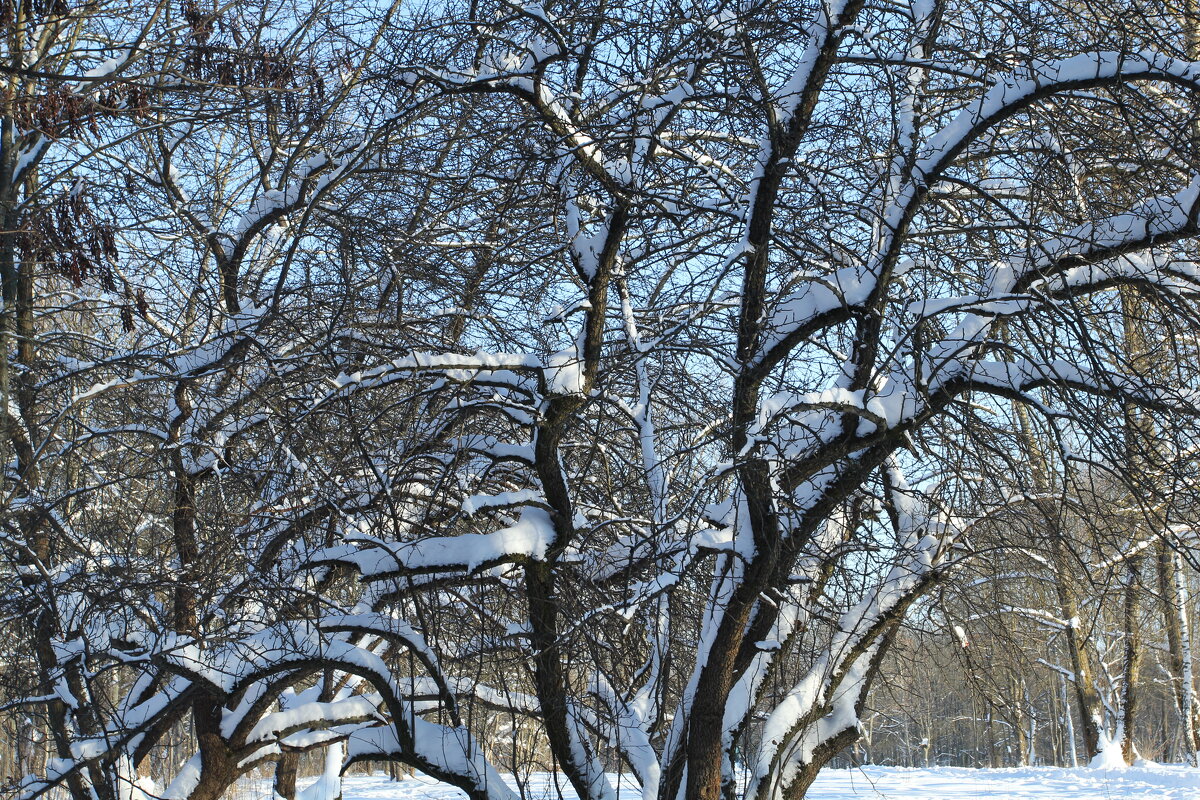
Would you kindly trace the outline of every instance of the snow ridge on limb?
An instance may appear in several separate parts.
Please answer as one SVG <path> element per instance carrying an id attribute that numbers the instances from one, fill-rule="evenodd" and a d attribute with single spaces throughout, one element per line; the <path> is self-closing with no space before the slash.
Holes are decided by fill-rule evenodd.
<path id="1" fill-rule="evenodd" d="M 544 359 L 531 354 L 492 353 L 478 351 L 472 355 L 452 354 L 414 353 L 366 370 L 340 374 L 331 380 L 334 390 L 317 403 L 317 407 L 364 389 L 374 389 L 421 374 L 441 376 L 455 383 L 489 386 L 511 389 L 532 398 L 532 406 L 544 397 L 580 395 L 582 391 L 582 357 L 575 347 L 548 354 Z"/>
<path id="2" fill-rule="evenodd" d="M 354 537 L 344 544 L 317 552 L 311 562 L 316 565 L 340 563 L 352 566 L 365 578 L 376 578 L 409 573 L 463 571 L 470 573 L 506 564 L 518 564 L 543 558 L 557 536 L 546 509 L 526 504 L 515 522 L 507 527 L 485 534 L 464 533 L 446 536 L 437 536 L 396 543 L 365 537 Z"/>
<path id="3" fill-rule="evenodd" d="M 845 509 L 840 509 L 830 517 L 792 571 L 787 589 L 778 593 L 773 601 L 780 607 L 768 636 L 754 644 L 756 652 L 751 664 L 740 677 L 726 704 L 723 724 L 725 731 L 725 750 L 731 750 L 735 740 L 742 732 L 761 702 L 763 689 L 769 686 L 794 645 L 795 638 L 806 630 L 814 615 L 813 604 L 828 577 L 827 564 L 852 533 L 850 520 L 846 518 Z"/>
<path id="4" fill-rule="evenodd" d="M 61 760 L 56 773 L 24 787 L 23 798 L 38 797 L 66 775 L 84 770 L 97 759 L 118 760 L 137 748 L 139 735 L 163 717 L 178 713 L 177 704 L 188 701 L 190 686 L 198 682 L 237 703 L 226 710 L 219 731 L 245 764 L 253 764 L 278 753 L 280 747 L 303 749 L 337 742 L 363 726 L 385 726 L 407 741 L 406 722 L 410 717 L 400 691 L 374 642 L 393 639 L 415 653 L 430 673 L 442 708 L 457 721 L 456 701 L 432 651 L 407 622 L 373 612 L 328 615 L 316 625 L 300 620 L 285 626 L 276 625 L 209 651 L 171 634 L 151 643 L 155 654 L 150 663 L 161 664 L 180 675 L 169 685 L 112 721 L 110 734 L 94 739 L 80 738 L 73 744 L 74 760 Z M 290 673 L 301 674 L 317 666 L 339 670 L 353 677 L 332 701 L 319 701 L 320 686 L 311 688 L 276 712 L 260 701 L 273 697 L 279 686 L 271 684 L 271 676 L 282 676 L 285 686 Z M 474 781 L 480 761 L 430 759 L 408 748 L 406 759 L 444 779 L 466 785 Z M 177 775 L 166 796 L 187 798 L 202 778 L 195 759 Z M 357 694 L 352 691 L 361 678 L 379 690 L 374 694 Z"/>
<path id="5" fill-rule="evenodd" d="M 631 768 L 639 784 L 643 800 L 652 800 L 657 797 L 661 768 L 657 753 L 647 734 L 645 721 L 636 716 L 602 676 L 596 680 L 598 695 L 615 721 L 610 736 Z"/>
<path id="6" fill-rule="evenodd" d="M 747 796 L 764 800 L 782 793 L 785 797 L 798 781 L 811 779 L 802 768 L 814 763 L 814 754 L 823 749 L 842 748 L 845 735 L 856 735 L 861 709 L 878 661 L 894 628 L 899 624 L 909 604 L 924 591 L 946 565 L 947 553 L 962 529 L 943 512 L 931 506 L 909 487 L 899 463 L 890 458 L 882 471 L 886 479 L 888 499 L 893 510 L 893 524 L 900 546 L 890 571 L 856 606 L 841 614 L 829 645 L 822 649 L 822 655 L 768 715 Z"/>
<path id="7" fill-rule="evenodd" d="M 518 800 L 519 796 L 510 789 L 497 771 L 487 761 L 480 746 L 464 727 L 450 728 L 414 717 L 411 722 L 411 744 L 401 744 L 395 726 L 379 726 L 356 732 L 349 737 L 345 767 L 361 761 L 397 760 L 412 764 L 428 774 L 446 781 L 464 790 L 472 800 Z"/>
<path id="8" fill-rule="evenodd" d="M 1200 214 L 1200 174 L 1175 193 L 1147 199 L 1129 210 L 1077 228 L 1062 236 L 1040 242 L 1030 256 L 998 269 L 992 281 L 991 295 L 1023 291 L 1045 280 L 1047 291 L 1066 293 L 1075 287 L 1102 286 L 1117 278 L 1176 278 L 1193 290 L 1199 280 L 1195 265 L 1189 262 L 1161 263 L 1153 258 L 1142 259 L 1128 253 L 1157 244 L 1167 243 L 1197 233 L 1197 219 Z M 1047 277 L 1043 271 L 1055 267 Z"/>
<path id="9" fill-rule="evenodd" d="M 809 285 L 781 304 L 765 328 L 773 333 L 759 348 L 752 363 L 760 369 L 776 364 L 799 342 L 819 329 L 845 321 L 853 310 L 877 301 L 898 256 L 903 235 L 930 187 L 938 181 L 960 153 L 987 130 L 1045 97 L 1071 90 L 1145 80 L 1162 80 L 1200 91 L 1200 65 L 1148 52 L 1129 54 L 1108 51 L 1083 54 L 1055 62 L 1036 62 L 1024 72 L 1002 76 L 995 85 L 921 147 L 919 158 L 904 177 L 902 187 L 881 213 L 882 231 L 869 257 L 860 265 L 840 271 L 833 283 L 840 291 L 823 290 L 813 294 Z M 1147 245 L 1159 238 L 1186 235 L 1195 227 L 1196 182 L 1175 195 L 1149 201 L 1127 215 L 1119 215 L 1098 226 L 1090 225 L 1047 246 L 1047 260 L 1058 262 L 1075 241 L 1092 241 L 1096 249 L 1114 250 L 1143 240 Z M 819 273 L 811 274 L 809 281 L 827 280 Z"/>
<path id="10" fill-rule="evenodd" d="M 198 264 L 250 241 L 243 263 L 193 287 L 196 308 L 214 309 L 184 335 L 160 320 L 152 333 L 171 343 L 74 354 L 41 386 L 76 393 L 61 430 L 104 422 L 60 449 L 88 457 L 110 441 L 131 448 L 172 515 L 153 515 L 127 540 L 173 542 L 178 559 L 145 560 L 168 577 L 144 580 L 145 620 L 116 635 L 75 636 L 78 604 L 63 583 L 82 581 L 104 550 L 80 531 L 110 528 L 108 475 L 127 475 L 120 456 L 104 455 L 83 495 L 28 492 L 6 509 L 47 522 L 79 564 L 27 563 L 30 599 L 56 601 L 62 629 L 45 695 L 75 716 L 89 707 L 86 680 L 116 663 L 147 676 L 118 707 L 119 729 L 196 707 L 218 721 L 208 756 L 232 768 L 326 746 L 327 776 L 341 767 L 341 748 L 405 760 L 487 797 L 492 777 L 475 759 L 492 711 L 540 728 L 579 796 L 610 797 L 604 772 L 614 755 L 631 763 L 646 796 L 705 798 L 739 790 L 737 769 L 770 685 L 792 685 L 791 696 L 771 713 L 760 785 L 796 787 L 856 730 L 857 710 L 902 607 L 945 567 L 942 532 L 888 457 L 905 447 L 918 464 L 954 458 L 956 422 L 977 412 L 966 392 L 1033 402 L 1048 383 L 1174 412 L 1197 399 L 1103 372 L 1109 330 L 1038 336 L 992 323 L 1020 316 L 1047 327 L 1079 308 L 1063 299 L 1132 282 L 1181 307 L 1195 300 L 1195 267 L 1135 252 L 1193 231 L 1193 186 L 1076 229 L 1096 208 L 1040 202 L 1016 180 L 1027 143 L 1012 115 L 1045 97 L 1105 107 L 1086 90 L 1176 68 L 1150 59 L 1038 62 L 994 82 L 970 63 L 1018 63 L 1029 54 L 978 57 L 936 37 L 943 0 L 909 3 L 809 2 L 805 13 L 770 19 L 778 4 L 728 3 L 710 19 L 654 17 L 661 7 L 607 3 L 605 15 L 561 5 L 486 4 L 488 19 L 439 18 L 413 41 L 448 54 L 452 68 L 379 76 L 384 105 L 419 97 L 413 140 L 389 121 L 403 160 L 352 140 L 315 153 L 304 142 L 340 138 L 341 121 L 269 152 L 252 142 L 235 192 L 184 198 L 201 176 L 171 178 L 202 119 L 189 120 L 159 159 L 175 216 L 190 221 Z M 100 730 L 79 716 L 78 772 L 139 759 L 133 745 L 107 760 Z M 349 158 L 372 171 L 345 192 L 367 204 L 347 209 L 319 185 Z M 347 223 L 377 214 L 386 241 L 365 241 Z M 156 409 L 126 423 L 112 408 L 145 395 Z M 329 220 L 329 231 L 286 233 L 305 219 Z M 1030 250 L 985 276 L 997 253 Z M 449 755 L 427 752 L 438 737 L 458 738 Z M 102 578 L 142 568 L 134 560 L 101 569 Z M 1166 156 L 1168 181 L 1190 173 Z M 1057 225 L 1039 250 L 1022 243 Z M 488 715 L 459 714 L 460 701 L 488 709 Z M 389 46 L 406 47 L 402 30 L 388 30 Z M 931 114 L 951 121 L 930 139 Z M 376 286 L 377 258 L 394 274 Z M 943 72 L 942 55 L 969 65 Z M 783 676 L 798 659 L 811 674 Z M 867 121 L 846 140 L 846 119 Z M 116 483 L 141 491 L 142 474 Z"/>

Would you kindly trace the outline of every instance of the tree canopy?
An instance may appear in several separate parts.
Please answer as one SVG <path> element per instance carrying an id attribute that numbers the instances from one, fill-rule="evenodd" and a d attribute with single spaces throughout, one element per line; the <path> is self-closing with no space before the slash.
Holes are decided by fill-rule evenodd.
<path id="1" fill-rule="evenodd" d="M 645 799 L 800 798 L 821 768 L 860 738 L 870 690 L 914 608 L 950 630 L 968 607 L 1058 620 L 1086 756 L 1115 746 L 1133 760 L 1141 620 L 1156 571 L 1184 752 L 1200 751 L 1188 615 L 1197 457 L 1200 191 L 1200 14 L 1190 2 L 1039 3 L 827 0 L 354 3 L 332 0 L 11 2 L 0 3 L 0 358 L 4 708 L 47 732 L 40 759 L 24 751 L 11 787 L 24 800 L 64 786 L 74 800 L 215 800 L 248 772 L 274 763 L 276 793 L 292 800 L 301 753 L 322 752 L 330 779 L 357 762 L 401 762 L 483 800 L 515 796 L 500 774 L 547 759 L 585 800 L 615 798 L 610 772 L 630 772 Z M 1123 687 L 1103 709 L 1078 611 L 1086 568 L 1122 577 Z M 963 588 L 999 577 L 1024 558 L 1056 580 L 1054 591 L 986 599 Z"/>

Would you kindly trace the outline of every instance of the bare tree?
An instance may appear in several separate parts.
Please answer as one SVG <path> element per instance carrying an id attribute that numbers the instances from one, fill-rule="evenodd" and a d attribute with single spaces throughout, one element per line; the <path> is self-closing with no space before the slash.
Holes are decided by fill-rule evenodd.
<path id="1" fill-rule="evenodd" d="M 801 797 L 823 766 L 858 738 L 869 692 L 908 613 L 958 566 L 982 562 L 976 542 L 1015 506 L 1042 508 L 1068 475 L 1104 476 L 1110 485 L 1137 487 L 1145 454 L 1183 464 L 1196 445 L 1195 370 L 1152 371 L 1130 339 L 1122 297 L 1137 289 L 1139 310 L 1194 341 L 1198 274 L 1189 254 L 1200 213 L 1200 176 L 1189 108 L 1200 78 L 1179 31 L 1157 25 L 1166 6 L 1100 15 L 1072 4 L 1051 8 L 940 1 L 874 5 L 823 0 L 527 4 L 488 0 L 415 10 L 260 4 L 210 11 L 188 3 L 160 34 L 163 84 L 145 113 L 89 169 L 125 222 L 118 238 L 129 300 L 83 316 L 75 352 L 44 350 L 63 402 L 29 450 L 77 458 L 80 472 L 37 488 L 17 474 L 12 509 L 87 501 L 37 520 L 75 550 L 53 555 L 27 547 L 10 560 L 26 606 L 52 605 L 29 707 L 56 708 L 59 759 L 20 789 L 30 799 L 65 781 L 77 797 L 126 789 L 151 752 L 176 730 L 194 735 L 162 794 L 192 800 L 216 798 L 250 767 L 277 760 L 277 787 L 293 792 L 295 753 L 323 750 L 326 781 L 356 761 L 402 761 L 481 800 L 514 795 L 500 775 L 495 721 L 537 731 L 524 746 L 561 770 L 580 799 L 615 797 L 607 771 L 628 768 L 646 798 Z M 1139 547 L 1162 536 L 1137 529 L 1111 563 L 1128 569 L 1126 690 L 1136 688 Z M 1021 759 L 1036 754 L 1038 695 L 1016 671 L 1006 687 Z M 1054 452 L 1034 481 L 1021 461 L 1034 422 L 1050 433 Z M 1077 685 L 1086 682 L 1085 643 L 1068 644 Z M 1068 613 L 1073 586 L 1055 600 Z"/>

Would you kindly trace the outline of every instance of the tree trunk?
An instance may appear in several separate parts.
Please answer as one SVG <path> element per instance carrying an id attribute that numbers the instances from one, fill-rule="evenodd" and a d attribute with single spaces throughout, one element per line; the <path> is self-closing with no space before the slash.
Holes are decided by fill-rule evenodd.
<path id="1" fill-rule="evenodd" d="M 1127 571 L 1124 592 L 1123 632 L 1124 642 L 1124 660 L 1121 693 L 1121 712 L 1118 732 L 1122 754 L 1127 764 L 1131 764 L 1139 757 L 1135 746 L 1133 728 L 1139 701 L 1137 686 L 1141 663 L 1140 633 L 1138 626 L 1140 566 L 1141 558 L 1136 556 L 1128 559 L 1126 566 Z"/>
<path id="2" fill-rule="evenodd" d="M 1168 664 L 1171 676 L 1172 690 L 1181 727 L 1181 740 L 1185 759 L 1192 766 L 1197 766 L 1200 749 L 1200 716 L 1195 699 L 1195 685 L 1187 607 L 1189 602 L 1186 579 L 1180 555 L 1161 540 L 1156 547 L 1158 588 L 1162 604 L 1168 647 Z"/>
<path id="3" fill-rule="evenodd" d="M 280 757 L 276 764 L 273 787 L 275 797 L 285 800 L 295 800 L 297 775 L 299 763 L 299 753 L 291 751 L 285 751 Z"/>
<path id="4" fill-rule="evenodd" d="M 1066 736 L 1070 761 L 1070 766 L 1073 768 L 1078 766 L 1078 759 L 1072 711 L 1068 696 L 1067 683 L 1066 675 L 1061 676 L 1061 684 L 1064 722 L 1066 729 Z"/>
<path id="5" fill-rule="evenodd" d="M 1053 552 L 1055 571 L 1055 586 L 1062 618 L 1068 623 L 1065 633 L 1065 641 L 1073 674 L 1074 695 L 1079 717 L 1085 755 L 1089 761 L 1098 755 L 1100 747 L 1100 730 L 1103 718 L 1101 698 L 1096 690 L 1086 645 L 1086 638 L 1083 634 L 1070 571 L 1069 554 L 1064 535 L 1056 531 Z"/>

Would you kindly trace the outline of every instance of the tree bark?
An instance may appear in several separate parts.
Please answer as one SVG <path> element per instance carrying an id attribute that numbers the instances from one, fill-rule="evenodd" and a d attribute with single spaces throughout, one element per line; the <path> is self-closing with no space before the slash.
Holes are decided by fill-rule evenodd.
<path id="1" fill-rule="evenodd" d="M 1053 557 L 1055 569 L 1055 587 L 1062 616 L 1068 624 L 1065 634 L 1065 641 L 1074 678 L 1073 683 L 1075 702 L 1079 717 L 1085 755 L 1089 761 L 1099 754 L 1100 732 L 1103 716 L 1101 699 L 1096 689 L 1087 648 L 1087 640 L 1083 633 L 1071 575 L 1067 542 L 1061 532 L 1057 531 L 1053 547 Z"/>
<path id="2" fill-rule="evenodd" d="M 1181 556 L 1163 541 L 1156 545 L 1157 576 L 1168 648 L 1168 663 L 1172 684 L 1172 691 L 1181 727 L 1181 741 L 1184 759 L 1192 766 L 1196 766 L 1200 752 L 1200 717 L 1195 700 L 1195 687 L 1189 624 L 1187 613 L 1188 599 L 1187 586 Z"/>
<path id="3" fill-rule="evenodd" d="M 284 751 L 276 764 L 273 785 L 274 796 L 288 800 L 295 800 L 297 775 L 299 763 L 299 753 L 292 751 Z"/>
<path id="4" fill-rule="evenodd" d="M 1140 557 L 1130 557 L 1126 563 L 1126 583 L 1124 589 L 1123 631 L 1124 641 L 1124 660 L 1121 691 L 1121 708 L 1119 732 L 1121 751 L 1126 763 L 1131 765 L 1138 758 L 1133 729 L 1140 698 L 1137 685 L 1139 679 L 1142 655 L 1138 621 L 1139 605 Z"/>

